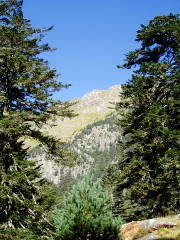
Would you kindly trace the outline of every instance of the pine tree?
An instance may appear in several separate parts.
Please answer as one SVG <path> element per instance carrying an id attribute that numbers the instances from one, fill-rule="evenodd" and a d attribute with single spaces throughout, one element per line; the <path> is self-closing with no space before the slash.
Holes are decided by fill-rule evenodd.
<path id="1" fill-rule="evenodd" d="M 119 103 L 119 110 L 121 115 L 119 123 L 123 128 L 123 138 L 121 142 L 122 154 L 119 164 L 121 171 L 118 187 L 118 193 L 121 199 L 124 199 L 120 206 L 122 215 L 128 220 L 131 220 L 175 213 L 179 212 L 180 204 L 180 158 L 179 146 L 180 132 L 180 116 L 179 112 L 180 104 L 180 72 L 179 68 L 180 64 L 180 20 L 179 15 L 171 15 L 155 17 L 147 26 L 141 24 L 141 28 L 137 33 L 136 41 L 140 42 L 140 48 L 129 52 L 122 68 L 129 68 L 135 67 L 132 77 L 123 87 L 122 99 Z"/>
<path id="2" fill-rule="evenodd" d="M 24 18 L 22 10 L 23 0 L 0 0 L 0 30 L 1 34 L 0 39 L 0 235 L 0 239 L 43 239 L 52 233 L 51 225 L 43 212 L 42 198 L 40 194 L 42 191 L 40 169 L 36 162 L 28 159 L 27 154 L 28 149 L 25 146 L 25 139 L 32 138 L 37 140 L 46 146 L 52 153 L 57 155 L 61 160 L 64 155 L 60 141 L 48 135 L 44 135 L 41 131 L 42 124 L 55 115 L 68 116 L 72 114 L 68 108 L 70 104 L 53 100 L 53 93 L 69 86 L 57 81 L 58 74 L 56 73 L 56 69 L 50 69 L 47 61 L 41 58 L 41 53 L 54 50 L 47 44 L 42 44 L 41 41 L 45 34 L 53 28 L 45 29 L 35 29 L 31 27 L 30 21 Z"/>
<path id="3" fill-rule="evenodd" d="M 79 239 L 86 240 L 86 239 L 93 240 L 103 240 L 118 239 L 119 230 L 123 220 L 119 217 L 114 217 L 111 210 L 109 205 L 110 197 L 107 191 L 104 191 L 99 180 L 94 181 L 93 176 L 87 176 L 81 180 L 75 185 L 64 199 L 61 208 L 56 208 L 53 213 L 54 224 L 55 224 L 57 235 L 57 239 L 66 240 L 66 239 L 73 240 Z"/>

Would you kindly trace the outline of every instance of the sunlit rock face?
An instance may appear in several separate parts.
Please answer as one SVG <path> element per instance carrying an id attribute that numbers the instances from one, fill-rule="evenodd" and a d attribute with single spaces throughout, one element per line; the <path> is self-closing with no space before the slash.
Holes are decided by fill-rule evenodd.
<path id="1" fill-rule="evenodd" d="M 113 106 L 114 107 L 113 103 L 117 103 L 115 102 L 119 101 L 119 95 L 121 91 L 121 87 L 120 85 L 118 86 L 114 86 L 110 88 L 107 90 L 94 90 L 91 92 L 83 96 L 79 102 L 75 107 L 75 109 L 82 111 L 80 112 L 86 114 L 92 113 L 96 113 L 104 115 L 105 114 L 106 116 L 106 113 L 112 111 Z"/>

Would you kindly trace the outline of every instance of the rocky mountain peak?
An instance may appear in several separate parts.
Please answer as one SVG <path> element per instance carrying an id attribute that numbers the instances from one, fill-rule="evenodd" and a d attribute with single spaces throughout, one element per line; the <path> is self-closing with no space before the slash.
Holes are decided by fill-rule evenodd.
<path id="1" fill-rule="evenodd" d="M 93 91 L 89 93 L 84 95 L 81 99 L 78 99 L 78 103 L 74 106 L 74 109 L 78 111 L 78 112 L 82 114 L 83 112 L 84 114 L 91 113 L 96 113 L 103 114 L 109 112 L 109 108 L 113 108 L 113 103 L 116 103 L 119 99 L 119 94 L 121 90 L 121 85 L 111 86 L 108 90 L 93 90 Z"/>
<path id="2" fill-rule="evenodd" d="M 75 134 L 83 129 L 88 125 L 98 121 L 103 120 L 107 117 L 106 116 L 115 111 L 115 103 L 119 101 L 119 94 L 121 90 L 121 85 L 111 86 L 108 90 L 94 90 L 90 93 L 86 94 L 81 98 L 72 100 L 72 102 L 77 102 L 71 108 L 75 111 L 74 112 L 79 115 L 71 119 L 67 118 L 64 119 L 56 117 L 55 122 L 56 126 L 55 126 L 51 128 L 50 129 L 48 125 L 44 126 L 44 130 L 48 132 L 52 135 L 62 139 L 63 140 L 71 139 L 74 135 Z"/>

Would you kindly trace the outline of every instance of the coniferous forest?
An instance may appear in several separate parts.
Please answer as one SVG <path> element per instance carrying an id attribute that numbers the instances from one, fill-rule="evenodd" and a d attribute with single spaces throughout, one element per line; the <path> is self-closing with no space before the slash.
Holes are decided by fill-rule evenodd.
<path id="1" fill-rule="evenodd" d="M 71 107 L 74 103 L 54 100 L 53 93 L 70 86 L 57 81 L 58 74 L 56 69 L 51 68 L 47 60 L 42 58 L 42 53 L 54 51 L 49 44 L 44 43 L 44 37 L 53 28 L 33 28 L 30 21 L 23 16 L 23 0 L 1 0 L 0 5 L 0 240 L 36 240 L 45 239 L 70 240 L 121 239 L 120 229 L 123 223 L 132 221 L 178 214 L 180 210 L 180 70 L 180 15 L 171 14 L 164 16 L 157 16 L 150 20 L 148 25 L 143 25 L 138 29 L 135 41 L 139 43 L 139 48 L 129 52 L 123 64 L 116 66 L 120 69 L 133 69 L 133 73 L 129 81 L 122 85 L 119 101 L 115 106 L 116 116 L 110 117 L 84 129 L 74 140 L 74 147 L 78 156 L 78 143 L 84 134 L 88 135 L 95 125 L 102 127 L 104 123 L 108 124 L 104 131 L 112 131 L 111 126 L 120 136 L 115 144 L 108 150 L 99 150 L 97 146 L 83 148 L 83 154 L 97 159 L 96 169 L 78 180 L 70 183 L 65 189 L 61 184 L 56 185 L 46 179 L 42 176 L 41 167 L 35 154 L 32 160 L 29 156 L 30 148 L 26 143 L 27 140 L 36 141 L 40 147 L 44 147 L 51 158 L 58 164 L 66 164 L 75 158 L 70 145 L 59 139 L 41 131 L 43 125 L 57 116 L 65 118 L 72 118 L 76 116 Z M 116 126 L 111 121 L 116 118 Z M 85 159 L 81 157 L 81 162 Z"/>

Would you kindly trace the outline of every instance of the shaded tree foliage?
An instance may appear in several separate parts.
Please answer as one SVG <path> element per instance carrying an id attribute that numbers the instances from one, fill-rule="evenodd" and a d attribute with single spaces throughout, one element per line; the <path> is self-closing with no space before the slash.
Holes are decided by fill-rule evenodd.
<path id="1" fill-rule="evenodd" d="M 68 108 L 70 103 L 63 103 L 59 101 L 54 101 L 52 97 L 54 92 L 69 86 L 58 82 L 57 77 L 56 69 L 50 69 L 48 62 L 41 58 L 41 53 L 54 50 L 47 44 L 41 42 L 45 34 L 53 28 L 37 29 L 32 28 L 30 21 L 24 18 L 22 10 L 23 0 L 2 0 L 0 3 L 0 30 L 1 34 L 0 39 L 0 223 L 1 239 L 16 239 L 16 232 L 21 233 L 20 239 L 32 239 L 42 239 L 52 234 L 52 227 L 43 211 L 49 207 L 42 205 L 43 201 L 41 196 L 42 184 L 39 168 L 36 162 L 27 159 L 27 153 L 28 149 L 25 146 L 25 139 L 29 138 L 37 140 L 48 147 L 52 154 L 57 154 L 61 160 L 64 156 L 61 142 L 52 137 L 44 135 L 40 130 L 43 124 L 54 115 L 69 116 L 72 114 Z"/>
<path id="2" fill-rule="evenodd" d="M 134 67 L 132 78 L 127 83 L 123 85 L 122 99 L 118 105 L 120 113 L 120 118 L 119 123 L 123 128 L 123 138 L 120 144 L 122 149 L 122 156 L 119 162 L 119 167 L 121 171 L 118 187 L 118 194 L 123 201 L 119 203 L 120 211 L 127 220 L 137 219 L 169 214 L 178 212 L 180 207 L 180 161 L 179 157 L 180 131 L 180 68 L 180 16 L 171 14 L 167 16 L 159 16 L 150 21 L 147 26 L 141 24 L 141 28 L 137 33 L 136 41 L 140 42 L 140 48 L 131 51 L 127 54 L 125 62 L 120 68 L 130 69 Z"/>

